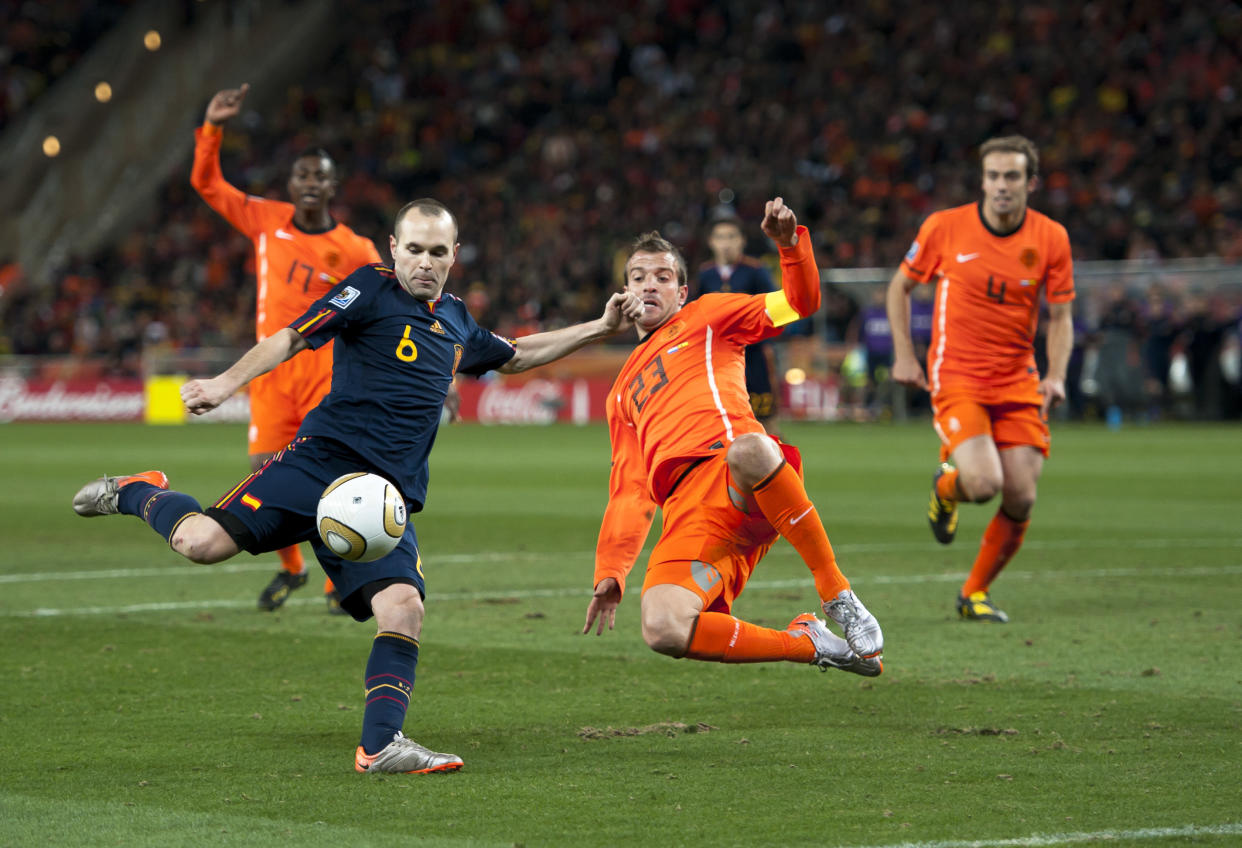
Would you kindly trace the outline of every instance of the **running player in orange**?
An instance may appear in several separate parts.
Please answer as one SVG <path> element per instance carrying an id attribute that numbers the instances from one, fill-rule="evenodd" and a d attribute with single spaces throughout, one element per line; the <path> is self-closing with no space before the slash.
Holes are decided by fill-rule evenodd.
<path id="1" fill-rule="evenodd" d="M 956 535 L 958 502 L 984 503 L 1001 494 L 1001 505 L 985 531 L 974 565 L 956 600 L 961 618 L 1006 623 L 1008 616 L 993 604 L 988 589 L 1021 546 L 1036 497 L 1037 483 L 1051 443 L 1047 420 L 1050 408 L 1065 399 L 1065 377 L 1073 342 L 1072 305 L 1074 294 L 1071 252 L 1066 228 L 1026 205 L 1038 180 L 1038 153 L 1033 143 L 1020 135 L 989 139 L 980 148 L 983 200 L 935 213 L 927 218 L 887 289 L 887 307 L 894 343 L 893 380 L 931 392 L 935 429 L 941 441 L 941 464 L 934 476 L 928 516 L 935 539 L 947 545 Z M 918 284 L 937 284 L 927 372 L 920 365 L 911 342 L 909 294 Z M 1041 291 L 1048 304 L 1047 373 L 1041 378 L 1036 369 L 1033 343 L 1040 310 Z"/>
<path id="2" fill-rule="evenodd" d="M 768 436 L 751 409 L 744 377 L 744 348 L 780 333 L 782 326 L 813 313 L 820 305 L 819 275 L 806 227 L 799 227 L 792 211 L 778 198 L 767 202 L 762 229 L 780 248 L 783 288 L 763 295 L 709 293 L 688 304 L 686 260 L 655 231 L 639 237 L 625 266 L 625 290 L 641 298 L 644 309 L 635 324 L 640 341 L 613 385 L 606 407 L 612 445 L 610 492 L 596 550 L 594 589 L 583 631 L 612 629 L 627 577 L 640 552 L 658 506 L 663 512 L 663 531 L 648 563 L 641 601 L 642 636 L 652 649 L 671 656 L 728 663 L 790 661 L 837 668 L 868 676 L 880 675 L 883 638 L 878 622 L 857 598 L 839 567 L 821 521 L 803 486 L 799 451 Z M 785 630 L 770 629 L 734 617 L 729 612 L 755 567 L 779 535 L 791 542 L 810 569 L 825 613 L 843 628 L 843 640 L 811 612 L 797 616 Z"/>
<path id="3" fill-rule="evenodd" d="M 258 342 L 285 327 L 338 282 L 360 266 L 382 261 L 373 243 L 332 218 L 329 207 L 336 189 L 335 165 L 323 150 L 309 150 L 294 160 L 287 188 L 293 204 L 247 195 L 224 180 L 219 160 L 223 123 L 240 112 L 249 84 L 216 93 L 208 104 L 203 125 L 196 130 L 195 158 L 191 178 L 192 185 L 208 204 L 255 244 L 257 301 L 256 334 Z M 330 343 L 303 356 L 292 359 L 251 382 L 249 389 L 250 410 L 249 449 L 252 472 L 292 441 L 305 415 L 329 392 L 331 376 L 332 347 Z M 258 608 L 270 611 L 282 606 L 291 591 L 307 583 L 307 566 L 297 545 L 279 550 L 282 567 L 259 596 Z M 331 581 L 325 578 L 324 590 L 330 612 L 341 612 Z"/>

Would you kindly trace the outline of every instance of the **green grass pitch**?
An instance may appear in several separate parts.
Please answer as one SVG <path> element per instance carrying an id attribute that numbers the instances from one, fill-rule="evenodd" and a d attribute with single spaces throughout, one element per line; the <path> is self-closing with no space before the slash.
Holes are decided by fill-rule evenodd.
<path id="1" fill-rule="evenodd" d="M 236 426 L 0 425 L 0 746 L 0 845 L 597 846 L 884 846 L 1049 845 L 1108 838 L 1110 846 L 1242 843 L 1242 430 L 1236 426 L 1057 427 L 1026 546 L 992 590 L 1012 623 L 990 626 L 956 621 L 951 603 L 994 506 L 965 506 L 956 544 L 936 546 L 923 519 L 936 443 L 926 422 L 905 426 L 787 425 L 787 436 L 805 452 L 807 482 L 849 578 L 885 628 L 887 672 L 875 681 L 791 664 L 725 666 L 659 657 L 640 641 L 636 592 L 622 606 L 614 633 L 580 636 L 609 467 L 604 428 L 457 426 L 443 430 L 433 456 L 429 505 L 416 519 L 430 594 L 408 735 L 465 759 L 464 771 L 446 776 L 359 776 L 351 768 L 362 713 L 362 675 L 373 627 L 326 615 L 316 577 L 276 614 L 258 613 L 253 602 L 278 563 L 273 554 L 203 568 L 185 563 L 133 517 L 79 520 L 68 505 L 79 484 L 100 474 L 163 468 L 177 487 L 210 502 L 244 474 L 244 431 Z M 774 627 L 815 606 L 810 575 L 783 541 L 760 566 L 735 612 Z"/>

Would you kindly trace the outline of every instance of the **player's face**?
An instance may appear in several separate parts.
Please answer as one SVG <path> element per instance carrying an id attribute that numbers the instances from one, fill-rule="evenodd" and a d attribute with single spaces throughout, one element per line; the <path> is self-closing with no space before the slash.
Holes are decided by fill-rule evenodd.
<path id="1" fill-rule="evenodd" d="M 744 247 L 744 240 L 742 234 L 738 228 L 731 224 L 719 224 L 712 229 L 709 236 L 709 246 L 713 254 L 714 261 L 721 265 L 734 265 L 740 260 Z"/>
<path id="2" fill-rule="evenodd" d="M 658 253 L 640 252 L 632 255 L 626 263 L 626 290 L 638 296 L 643 304 L 643 312 L 636 322 L 640 335 L 645 335 L 663 324 L 684 305 L 688 292 L 687 286 L 679 282 L 676 258 L 669 252 Z"/>
<path id="3" fill-rule="evenodd" d="M 334 196 L 336 187 L 334 166 L 331 161 L 325 157 L 305 156 L 296 160 L 293 166 L 287 188 L 292 201 L 302 212 L 316 212 L 326 208 Z"/>
<path id="4" fill-rule="evenodd" d="M 452 219 L 446 214 L 426 215 L 416 208 L 409 211 L 399 224 L 397 234 L 390 236 L 390 249 L 393 256 L 395 273 L 402 287 L 419 301 L 432 302 L 439 298 L 457 254 L 456 232 Z"/>
<path id="5" fill-rule="evenodd" d="M 1025 209 L 1029 192 L 1034 188 L 1034 178 L 1027 178 L 1027 156 L 1021 153 L 998 151 L 985 156 L 982 163 L 982 185 L 984 196 L 985 211 L 990 210 L 993 215 L 1006 215 L 1021 214 Z"/>

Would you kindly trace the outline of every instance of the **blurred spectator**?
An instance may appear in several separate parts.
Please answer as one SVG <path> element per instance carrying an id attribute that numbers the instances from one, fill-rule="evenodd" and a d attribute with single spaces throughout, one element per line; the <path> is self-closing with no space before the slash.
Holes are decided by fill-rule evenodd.
<path id="1" fill-rule="evenodd" d="M 1108 289 L 1103 310 L 1099 318 L 1094 344 L 1097 351 L 1095 378 L 1100 401 L 1110 426 L 1119 427 L 1123 417 L 1133 415 L 1142 404 L 1144 387 L 1143 382 L 1144 377 L 1138 343 L 1141 331 L 1138 307 L 1121 284 L 1113 284 Z"/>

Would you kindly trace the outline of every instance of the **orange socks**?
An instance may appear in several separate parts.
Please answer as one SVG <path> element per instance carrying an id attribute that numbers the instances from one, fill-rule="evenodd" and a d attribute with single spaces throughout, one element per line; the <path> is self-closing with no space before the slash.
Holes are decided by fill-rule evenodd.
<path id="1" fill-rule="evenodd" d="M 786 461 L 777 470 L 754 488 L 753 494 L 761 510 L 775 529 L 792 544 L 813 574 L 818 594 L 822 600 L 832 599 L 842 591 L 850 588 L 850 583 L 838 568 L 832 548 L 823 525 L 798 473 Z"/>
<path id="2" fill-rule="evenodd" d="M 814 646 L 810 638 L 759 626 L 736 618 L 726 613 L 701 612 L 685 656 L 691 659 L 732 663 L 766 662 L 784 660 L 803 663 L 811 663 L 815 654 Z"/>
<path id="3" fill-rule="evenodd" d="M 959 473 L 956 468 L 951 468 L 940 475 L 936 482 L 936 493 L 941 499 L 956 502 L 962 499 L 957 487 L 957 482 Z"/>
<path id="4" fill-rule="evenodd" d="M 283 569 L 293 574 L 301 574 L 305 569 L 304 559 L 299 545 L 294 545 L 279 550 L 278 552 Z M 331 593 L 334 589 L 334 585 L 330 579 L 325 577 L 324 590 L 325 595 Z"/>
<path id="5" fill-rule="evenodd" d="M 283 569 L 293 574 L 300 574 L 305 570 L 305 566 L 302 554 L 298 545 L 292 545 L 278 551 Z"/>
<path id="6" fill-rule="evenodd" d="M 987 590 L 991 583 L 1021 547 L 1030 520 L 1019 522 L 1014 520 L 999 509 L 984 532 L 978 555 L 971 572 L 961 590 L 961 596 L 967 597 L 975 592 Z"/>

